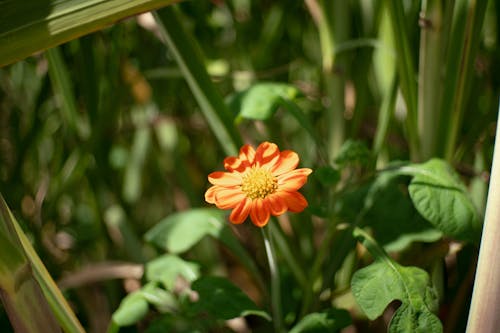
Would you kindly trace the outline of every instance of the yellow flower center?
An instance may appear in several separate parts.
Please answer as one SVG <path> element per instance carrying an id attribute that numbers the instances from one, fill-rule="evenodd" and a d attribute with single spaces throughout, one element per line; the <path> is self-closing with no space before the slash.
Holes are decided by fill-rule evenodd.
<path id="1" fill-rule="evenodd" d="M 260 168 L 252 168 L 243 178 L 241 188 L 244 193 L 251 199 L 264 198 L 273 193 L 277 190 L 278 186 L 277 179 L 267 170 Z"/>

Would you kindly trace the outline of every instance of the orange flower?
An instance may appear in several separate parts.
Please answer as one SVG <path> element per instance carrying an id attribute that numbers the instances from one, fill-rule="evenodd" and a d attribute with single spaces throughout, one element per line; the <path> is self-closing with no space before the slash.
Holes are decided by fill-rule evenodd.
<path id="1" fill-rule="evenodd" d="M 253 223 L 257 226 L 262 227 L 266 225 L 271 215 L 277 216 L 283 214 L 288 210 L 292 212 L 302 212 L 308 205 L 305 197 L 297 191 L 307 182 L 307 177 L 313 170 L 307 168 L 296 169 L 299 162 L 299 157 L 295 152 L 288 150 L 280 152 L 276 144 L 263 141 L 256 150 L 250 145 L 244 145 L 241 149 L 238 157 L 227 157 L 224 161 L 224 167 L 228 172 L 219 171 L 211 173 L 207 178 L 212 185 L 205 193 L 205 200 L 221 209 L 233 209 L 229 217 L 230 221 L 235 224 L 243 223 L 249 215 Z"/>

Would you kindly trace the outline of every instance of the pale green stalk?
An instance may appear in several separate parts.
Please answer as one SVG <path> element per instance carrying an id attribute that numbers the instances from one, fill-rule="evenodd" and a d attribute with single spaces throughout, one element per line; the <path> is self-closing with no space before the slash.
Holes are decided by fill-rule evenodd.
<path id="1" fill-rule="evenodd" d="M 420 42 L 418 82 L 418 106 L 419 136 L 421 144 L 421 156 L 422 160 L 426 160 L 435 155 L 438 135 L 439 113 L 439 108 L 443 82 L 442 74 L 443 56 L 443 27 L 444 6 L 441 0 L 427 0 L 422 2 L 422 12 L 424 16 L 421 24 L 422 28 L 421 33 Z"/>
<path id="2" fill-rule="evenodd" d="M 497 259 L 500 252 L 500 107 L 497 124 L 496 137 L 486 210 L 481 242 L 476 274 L 467 327 L 467 333 L 495 333 L 500 332 L 500 317 L 498 314 L 500 307 L 500 260 Z"/>

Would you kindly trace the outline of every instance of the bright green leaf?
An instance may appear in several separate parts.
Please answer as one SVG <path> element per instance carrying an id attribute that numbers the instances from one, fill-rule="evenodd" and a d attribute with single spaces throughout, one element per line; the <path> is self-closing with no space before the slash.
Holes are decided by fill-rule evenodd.
<path id="1" fill-rule="evenodd" d="M 117 310 L 113 313 L 112 318 L 113 322 L 120 326 L 127 326 L 132 325 L 138 322 L 148 313 L 149 307 L 147 301 L 140 291 L 136 291 L 126 296 L 121 302 Z"/>
<path id="2" fill-rule="evenodd" d="M 245 90 L 238 93 L 230 97 L 228 102 L 231 110 L 241 118 L 259 120 L 265 120 L 271 117 L 279 107 L 282 100 L 293 100 L 299 93 L 298 89 L 291 85 L 282 83 L 263 82 L 265 83 L 258 83 Z"/>
<path id="3" fill-rule="evenodd" d="M 375 259 L 374 263 L 357 271 L 353 276 L 351 283 L 352 293 L 363 312 L 372 320 L 380 316 L 392 301 L 399 300 L 402 304 L 395 313 L 389 328 L 390 332 L 416 332 L 435 333 L 442 332 L 442 326 L 438 319 L 432 312 L 436 310 L 438 306 L 436 291 L 432 288 L 428 273 L 419 268 L 402 266 L 395 262 L 376 244 L 374 240 L 360 229 L 356 229 L 353 234 L 368 249 Z"/>
<path id="4" fill-rule="evenodd" d="M 193 281 L 199 277 L 199 265 L 185 261 L 179 257 L 174 255 L 163 255 L 147 263 L 145 269 L 145 273 L 147 281 L 154 281 L 162 283 L 168 290 L 172 290 L 175 284 L 176 279 L 181 276 L 188 281 Z"/>
<path id="5" fill-rule="evenodd" d="M 168 312 L 172 312 L 178 308 L 178 304 L 176 296 L 171 292 L 160 287 L 154 282 L 150 282 L 141 288 L 141 292 L 144 297 L 148 302 L 156 307 L 160 313 Z"/>
<path id="6" fill-rule="evenodd" d="M 204 236 L 209 235 L 216 236 L 224 226 L 225 220 L 225 212 L 218 209 L 200 208 L 202 209 L 194 209 L 170 215 L 161 221 L 154 227 L 145 234 L 145 239 L 150 242 L 172 253 L 181 253 L 186 251 L 201 240 Z"/>
<path id="7" fill-rule="evenodd" d="M 336 332 L 345 327 L 351 324 L 351 318 L 347 310 L 331 308 L 323 312 L 312 313 L 307 315 L 303 318 L 291 329 L 289 333 L 315 333 L 332 332 Z"/>
<path id="8" fill-rule="evenodd" d="M 400 169 L 404 172 L 412 175 L 413 177 L 409 187 L 409 193 L 416 208 L 422 216 L 437 228 L 446 234 L 460 240 L 473 241 L 478 241 L 481 230 L 481 221 L 478 213 L 465 187 L 458 176 L 447 163 L 442 160 L 436 159 L 432 159 L 425 163 L 411 165 Z"/>
<path id="9" fill-rule="evenodd" d="M 270 320 L 270 316 L 264 311 L 258 308 L 255 304 L 246 294 L 227 279 L 220 277 L 202 277 L 194 282 L 191 287 L 193 291 L 197 291 L 199 299 L 192 304 L 191 310 L 195 313 L 206 313 L 217 319 L 227 320 L 237 317 L 251 315 L 256 315 Z"/>

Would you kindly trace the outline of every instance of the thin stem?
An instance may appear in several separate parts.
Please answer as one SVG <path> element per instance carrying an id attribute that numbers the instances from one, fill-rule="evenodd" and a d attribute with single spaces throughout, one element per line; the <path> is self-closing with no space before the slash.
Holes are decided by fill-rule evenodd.
<path id="1" fill-rule="evenodd" d="M 276 256 L 273 247 L 271 235 L 268 227 L 263 227 L 265 228 L 261 228 L 268 261 L 270 271 L 271 283 L 271 304 L 273 315 L 273 322 L 276 333 L 284 332 L 282 317 L 281 299 L 280 280 L 278 268 L 276 260 Z"/>

